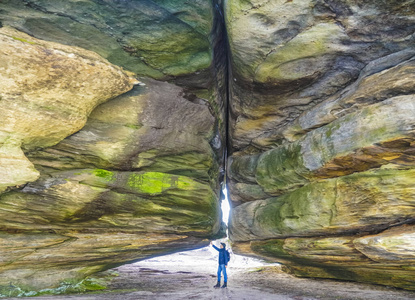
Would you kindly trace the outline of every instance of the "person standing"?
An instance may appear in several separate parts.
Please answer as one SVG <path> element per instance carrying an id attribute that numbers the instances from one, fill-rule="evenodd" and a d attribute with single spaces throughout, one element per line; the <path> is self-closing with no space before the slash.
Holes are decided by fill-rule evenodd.
<path id="1" fill-rule="evenodd" d="M 226 288 L 227 286 L 227 274 L 226 272 L 227 264 L 230 258 L 229 252 L 226 249 L 226 245 L 225 243 L 221 243 L 219 248 L 214 245 L 212 241 L 210 243 L 213 247 L 215 249 L 219 252 L 218 263 L 219 263 L 217 275 L 218 276 L 217 283 L 214 287 L 215 288 L 219 288 L 220 286 L 221 277 L 221 273 L 223 273 L 224 279 L 224 283 L 222 287 L 220 288 Z"/>

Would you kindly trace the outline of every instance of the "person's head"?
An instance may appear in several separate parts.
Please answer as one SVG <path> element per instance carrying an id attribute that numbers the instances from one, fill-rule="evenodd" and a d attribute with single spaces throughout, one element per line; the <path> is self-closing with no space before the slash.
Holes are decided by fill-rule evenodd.
<path id="1" fill-rule="evenodd" d="M 220 246 L 220 248 L 226 248 L 226 244 L 225 243 L 221 243 Z"/>

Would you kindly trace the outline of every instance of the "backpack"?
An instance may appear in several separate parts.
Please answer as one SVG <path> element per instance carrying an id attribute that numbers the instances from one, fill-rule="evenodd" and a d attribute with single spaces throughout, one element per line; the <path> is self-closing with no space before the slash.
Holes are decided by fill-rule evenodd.
<path id="1" fill-rule="evenodd" d="M 225 250 L 225 255 L 226 253 L 225 257 L 226 256 L 225 260 L 226 258 L 226 265 L 230 260 L 230 256 L 231 256 L 229 251 L 227 250 Z"/>

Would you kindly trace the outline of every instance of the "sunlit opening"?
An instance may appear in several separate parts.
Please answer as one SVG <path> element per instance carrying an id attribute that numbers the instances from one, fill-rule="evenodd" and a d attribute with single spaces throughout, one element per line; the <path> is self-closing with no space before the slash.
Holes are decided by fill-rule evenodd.
<path id="1" fill-rule="evenodd" d="M 210 246 L 199 249 L 172 254 L 149 259 L 135 263 L 134 266 L 140 268 L 148 268 L 162 270 L 167 270 L 173 272 L 181 272 L 185 271 L 190 272 L 195 272 L 215 274 L 217 270 L 217 251 Z M 232 251 L 231 243 L 228 236 L 213 242 L 217 246 L 222 242 L 226 244 L 231 254 L 230 268 L 228 270 L 229 274 L 240 272 L 247 269 L 269 265 L 265 262 L 254 258 L 251 258 L 234 254 Z M 230 211 L 230 205 L 228 197 L 228 191 L 225 185 L 222 191 L 221 202 L 222 220 L 227 226 L 228 224 Z"/>
<path id="2" fill-rule="evenodd" d="M 225 187 L 223 190 L 223 193 L 224 197 L 221 202 L 222 218 L 223 222 L 227 225 L 228 225 L 230 209 L 230 206 L 228 196 L 228 192 L 226 186 Z"/>

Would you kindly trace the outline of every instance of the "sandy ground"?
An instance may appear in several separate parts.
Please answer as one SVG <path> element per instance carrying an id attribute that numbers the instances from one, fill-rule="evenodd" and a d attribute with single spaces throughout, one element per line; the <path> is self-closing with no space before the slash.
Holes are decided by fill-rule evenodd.
<path id="1" fill-rule="evenodd" d="M 199 299 L 203 300 L 212 299 L 234 299 L 243 300 L 247 299 L 274 300 L 354 299 L 398 300 L 415 299 L 415 293 L 379 286 L 328 280 L 320 280 L 297 278 L 282 272 L 279 265 L 268 265 L 253 259 L 233 255 L 228 268 L 228 288 L 213 289 L 213 286 L 216 282 L 217 252 L 208 247 L 198 250 L 161 257 L 129 265 L 122 266 L 113 270 L 118 274 L 111 282 L 106 292 L 98 294 L 92 294 L 36 297 L 35 299 L 66 299 L 89 300 L 93 299 L 116 300 L 135 300 L 139 299 L 158 300 Z"/>

